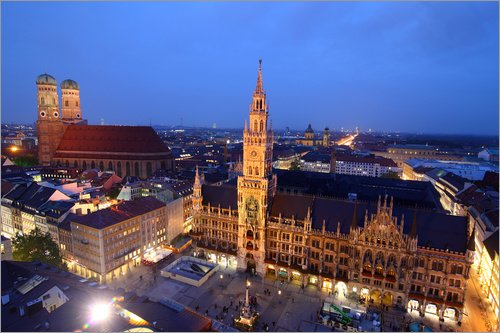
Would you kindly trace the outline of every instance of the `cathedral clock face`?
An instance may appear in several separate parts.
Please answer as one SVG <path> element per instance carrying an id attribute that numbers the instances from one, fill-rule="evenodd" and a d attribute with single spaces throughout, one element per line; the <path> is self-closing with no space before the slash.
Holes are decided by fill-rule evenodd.
<path id="1" fill-rule="evenodd" d="M 255 150 L 250 153 L 250 154 L 252 157 L 256 157 L 257 156 L 257 152 Z"/>
<path id="2" fill-rule="evenodd" d="M 40 113 L 41 117 L 45 117 L 46 115 L 47 114 L 43 111 Z"/>

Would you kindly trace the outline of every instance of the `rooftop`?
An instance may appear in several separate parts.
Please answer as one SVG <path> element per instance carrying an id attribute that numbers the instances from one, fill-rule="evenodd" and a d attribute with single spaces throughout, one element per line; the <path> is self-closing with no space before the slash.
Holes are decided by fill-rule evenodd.
<path id="1" fill-rule="evenodd" d="M 82 216 L 77 216 L 70 221 L 72 222 L 88 226 L 97 229 L 102 229 L 132 218 L 136 217 L 161 208 L 166 206 L 165 204 L 153 197 L 143 197 L 135 200 L 123 202 L 119 204 Z"/>
<path id="2" fill-rule="evenodd" d="M 81 157 L 95 157 L 96 153 L 113 156 L 113 159 L 119 159 L 126 155 L 129 159 L 157 159 L 158 155 L 170 157 L 170 150 L 157 134 L 152 127 L 146 126 L 127 126 L 69 125 L 62 138 L 54 157 L 58 158 L 77 157 L 76 153 Z M 136 157 L 130 158 L 129 154 L 133 154 Z"/>
<path id="3" fill-rule="evenodd" d="M 323 220 L 327 231 L 336 232 L 339 224 L 341 233 L 346 234 L 350 233 L 350 228 L 354 214 L 355 203 L 351 201 L 305 195 L 292 195 L 279 193 L 273 199 L 270 216 L 275 217 L 292 218 L 303 220 L 306 216 L 308 210 L 310 207 L 313 229 L 322 230 Z M 418 245 L 428 247 L 465 253 L 467 241 L 467 218 L 439 213 L 428 210 L 394 206 L 393 214 L 400 222 L 403 213 L 405 217 L 404 234 L 410 234 L 413 217 L 416 213 L 417 225 Z M 356 207 L 357 225 L 363 227 L 365 213 L 368 209 L 368 217 L 377 212 L 377 202 L 358 202 Z"/>
<path id="4" fill-rule="evenodd" d="M 273 171 L 277 176 L 277 183 L 278 191 L 284 192 L 288 191 L 318 196 L 324 196 L 344 199 L 348 198 L 350 193 L 356 193 L 358 200 L 377 202 L 379 195 L 383 195 L 387 194 L 394 197 L 394 204 L 399 206 L 420 207 L 429 209 L 442 210 L 439 194 L 430 182 L 423 182 L 394 179 L 371 177 L 325 173 L 298 171 L 291 171 L 274 169 Z"/>

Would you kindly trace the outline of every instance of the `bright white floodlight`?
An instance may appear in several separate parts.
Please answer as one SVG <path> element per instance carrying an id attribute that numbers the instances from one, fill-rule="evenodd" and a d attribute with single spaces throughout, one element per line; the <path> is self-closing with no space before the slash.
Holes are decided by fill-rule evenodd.
<path id="1" fill-rule="evenodd" d="M 109 317 L 110 313 L 110 305 L 103 303 L 96 303 L 98 304 L 94 304 L 91 308 L 91 318 L 93 322 L 99 322 L 104 320 Z"/>

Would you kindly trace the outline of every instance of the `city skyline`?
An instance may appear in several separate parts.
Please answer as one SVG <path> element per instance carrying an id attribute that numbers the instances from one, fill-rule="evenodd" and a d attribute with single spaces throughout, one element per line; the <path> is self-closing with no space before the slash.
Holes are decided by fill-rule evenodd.
<path id="1" fill-rule="evenodd" d="M 367 130 L 454 134 L 498 134 L 498 9 L 498 3 L 352 3 L 280 4 L 262 3 L 240 4 L 108 3 L 2 3 L 2 44 L 3 122 L 33 123 L 36 119 L 36 76 L 44 72 L 53 75 L 58 83 L 70 77 L 80 84 L 83 114 L 93 124 L 99 124 L 102 117 L 106 124 L 177 125 L 209 127 L 215 122 L 218 128 L 241 128 L 246 115 L 256 77 L 257 60 L 262 57 L 264 84 L 270 103 L 270 113 L 274 128 L 304 129 L 310 122 L 318 133 L 326 126 L 337 129 L 358 127 Z M 47 25 L 47 35 L 40 39 L 37 33 L 42 22 Z M 298 29 L 296 20 L 303 23 Z"/>

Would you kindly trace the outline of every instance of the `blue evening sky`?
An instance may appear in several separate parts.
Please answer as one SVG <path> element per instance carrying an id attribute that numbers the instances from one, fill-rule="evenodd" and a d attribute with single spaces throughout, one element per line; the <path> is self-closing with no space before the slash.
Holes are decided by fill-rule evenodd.
<path id="1" fill-rule="evenodd" d="M 305 129 L 310 122 L 316 131 L 328 126 L 333 129 L 352 128 L 433 133 L 498 134 L 499 83 L 498 78 L 498 2 L 467 2 L 405 3 L 401 2 L 231 3 L 186 3 L 82 2 L 64 3 L 2 2 L 2 67 L 2 122 L 33 123 L 36 119 L 36 76 L 47 71 L 59 81 L 70 78 L 79 82 L 84 118 L 97 125 L 103 117 L 106 124 L 140 124 L 177 125 L 181 123 L 194 126 L 242 127 L 255 85 L 259 58 L 263 58 L 263 78 L 270 105 L 270 113 L 274 128 Z"/>

